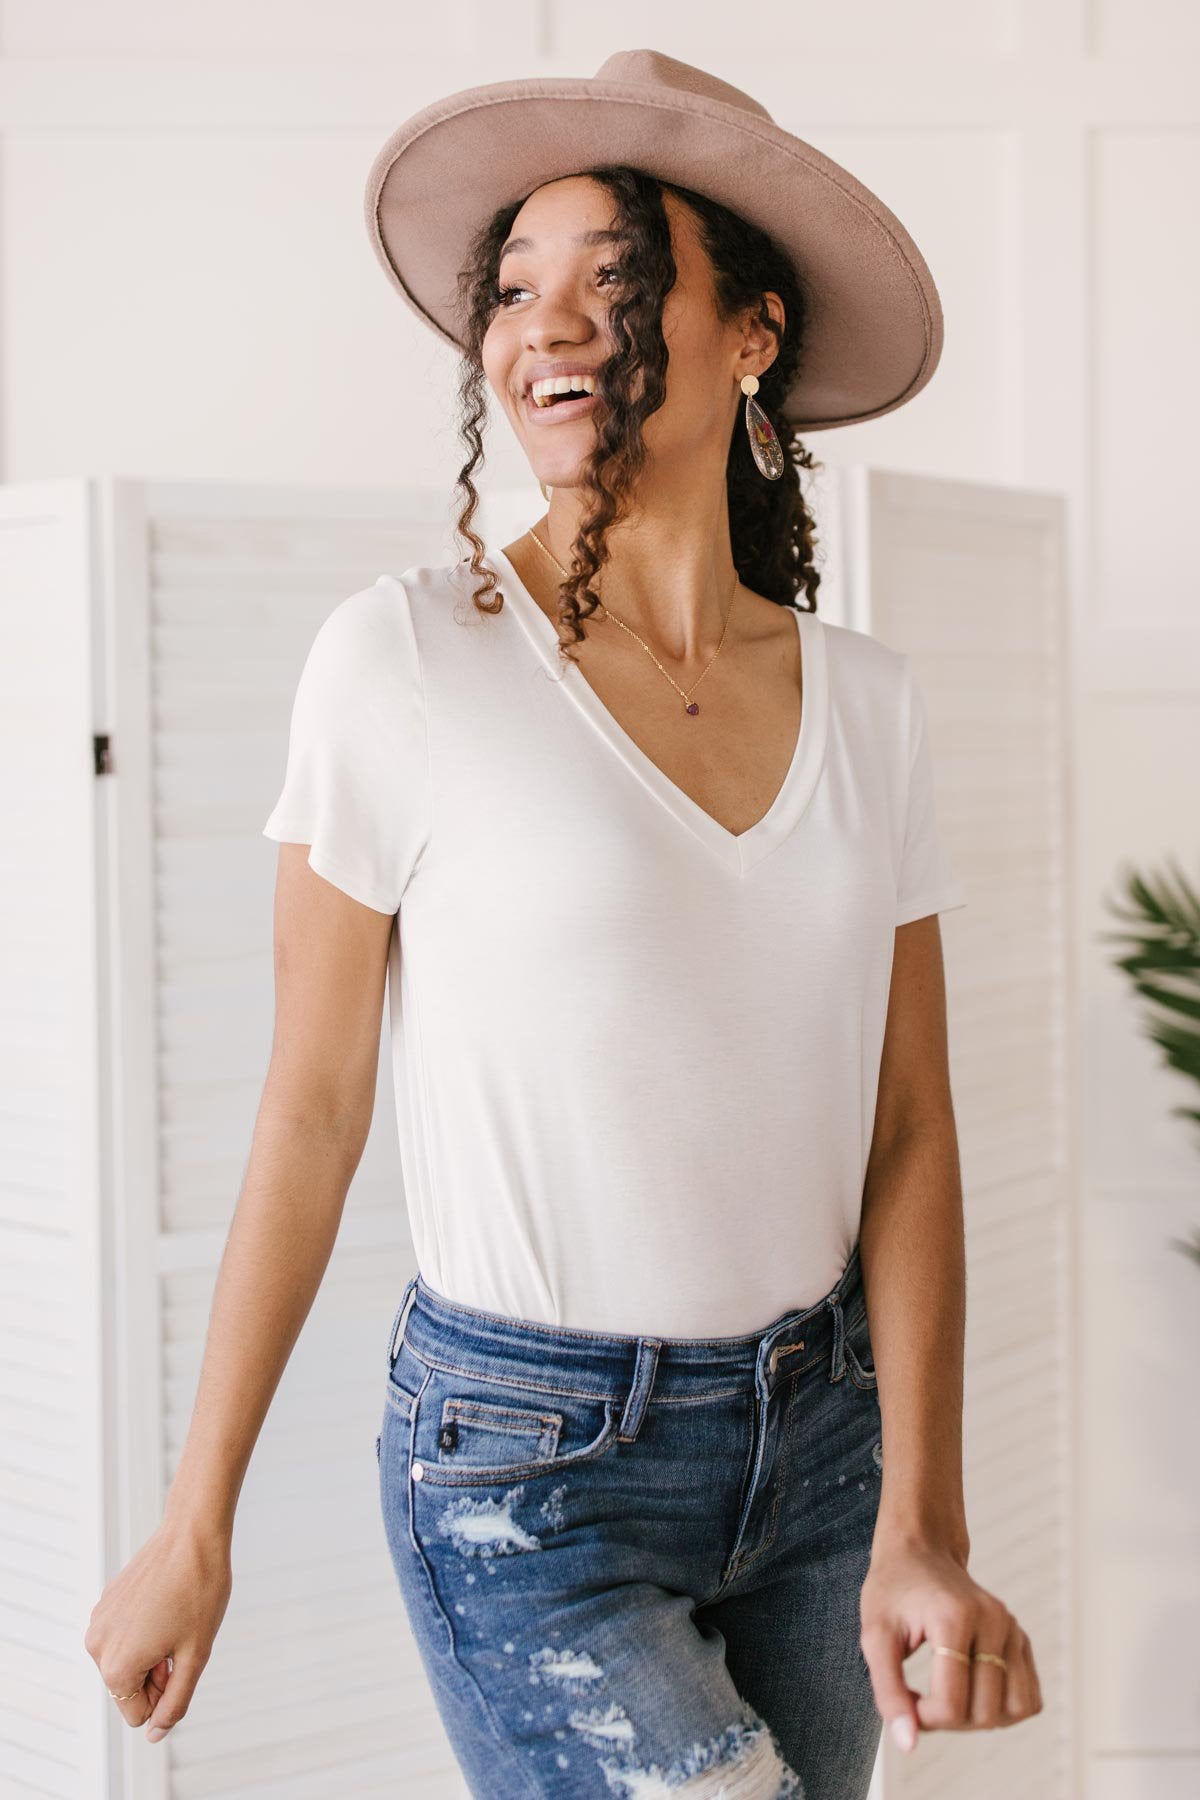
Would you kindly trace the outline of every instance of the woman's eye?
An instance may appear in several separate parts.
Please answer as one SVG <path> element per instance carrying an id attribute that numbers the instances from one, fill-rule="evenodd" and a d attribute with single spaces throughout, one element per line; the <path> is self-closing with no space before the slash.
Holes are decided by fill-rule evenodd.
<path id="1" fill-rule="evenodd" d="M 500 286 L 496 289 L 495 302 L 498 307 L 506 308 L 510 295 L 531 291 L 521 284 L 516 284 L 512 286 Z M 603 265 L 596 273 L 596 279 L 606 275 L 620 276 L 621 272 L 619 265 Z"/>

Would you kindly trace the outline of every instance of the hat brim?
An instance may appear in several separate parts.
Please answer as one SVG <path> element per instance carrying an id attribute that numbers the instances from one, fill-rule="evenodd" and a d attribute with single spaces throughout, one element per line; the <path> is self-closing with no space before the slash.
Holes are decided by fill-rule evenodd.
<path id="1" fill-rule="evenodd" d="M 564 78 L 503 82 L 463 90 L 422 109 L 390 135 L 371 164 L 365 195 L 367 229 L 384 270 L 407 305 L 447 343 L 460 351 L 457 279 L 471 239 L 490 213 L 553 180 L 602 164 L 624 163 L 710 196 L 773 235 L 793 260 L 811 303 L 801 371 L 782 408 L 793 428 L 811 430 L 848 425 L 887 413 L 907 402 L 931 379 L 944 343 L 940 298 L 925 260 L 898 217 L 850 172 L 796 136 L 732 103 L 635 84 Z"/>

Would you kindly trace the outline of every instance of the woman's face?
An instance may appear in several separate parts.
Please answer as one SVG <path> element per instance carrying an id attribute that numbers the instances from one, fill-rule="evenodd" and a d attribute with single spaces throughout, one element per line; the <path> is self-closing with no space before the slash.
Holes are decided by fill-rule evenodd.
<path id="1" fill-rule="evenodd" d="M 619 279 L 614 263 L 619 250 L 611 235 L 613 204 L 608 190 L 587 176 L 573 176 L 547 184 L 530 195 L 515 218 L 497 270 L 501 298 L 483 340 L 482 353 L 486 376 L 510 419 L 536 478 L 559 489 L 574 486 L 595 442 L 594 398 L 584 396 L 539 407 L 529 385 L 540 376 L 592 373 L 613 351 L 606 314 Z M 648 475 L 662 477 L 676 464 L 683 472 L 712 448 L 716 470 L 724 470 L 742 374 L 746 372 L 744 331 L 717 318 L 710 269 L 691 210 L 669 193 L 664 196 L 678 276 L 663 308 L 663 330 L 669 353 L 665 403 L 644 425 Z"/>

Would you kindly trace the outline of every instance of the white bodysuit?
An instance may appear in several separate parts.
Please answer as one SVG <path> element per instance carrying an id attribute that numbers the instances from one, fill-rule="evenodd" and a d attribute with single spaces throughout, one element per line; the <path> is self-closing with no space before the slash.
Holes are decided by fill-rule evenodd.
<path id="1" fill-rule="evenodd" d="M 384 576 L 336 606 L 313 640 L 294 700 L 284 787 L 263 834 L 309 845 L 312 869 L 359 901 L 396 919 L 389 952 L 389 1007 L 401 1168 L 418 1267 L 427 1284 L 451 1300 L 519 1318 L 609 1332 L 701 1337 L 748 1333 L 830 1291 L 856 1242 L 872 1132 L 896 926 L 966 902 L 937 834 L 924 706 L 907 657 L 866 634 L 797 610 L 803 672 L 802 726 L 790 766 L 767 814 L 744 834 L 732 835 L 663 775 L 620 726 L 574 665 L 562 675 L 556 631 L 500 551 L 488 552 L 506 602 L 497 616 L 476 611 L 468 562 Z"/>

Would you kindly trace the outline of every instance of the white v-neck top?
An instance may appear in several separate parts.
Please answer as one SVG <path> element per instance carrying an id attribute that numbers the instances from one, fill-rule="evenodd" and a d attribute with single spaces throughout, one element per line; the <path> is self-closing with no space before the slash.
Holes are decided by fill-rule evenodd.
<path id="1" fill-rule="evenodd" d="M 868 635 L 795 609 L 802 659 L 802 724 L 777 798 L 749 831 L 731 834 L 663 774 L 617 722 L 576 666 L 561 663 L 556 631 L 501 551 L 488 552 L 505 600 L 498 615 L 479 614 L 468 562 L 386 575 L 338 604 L 313 638 L 294 699 L 284 786 L 263 835 L 308 845 L 313 870 L 363 904 L 396 917 L 389 952 L 389 1014 L 401 1167 L 417 1265 L 429 1286 L 453 1301 L 518 1318 L 602 1331 L 697 1337 L 750 1333 L 831 1289 L 857 1241 L 897 925 L 966 904 L 936 829 L 926 712 L 907 657 Z"/>

